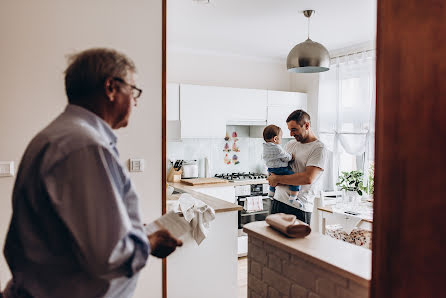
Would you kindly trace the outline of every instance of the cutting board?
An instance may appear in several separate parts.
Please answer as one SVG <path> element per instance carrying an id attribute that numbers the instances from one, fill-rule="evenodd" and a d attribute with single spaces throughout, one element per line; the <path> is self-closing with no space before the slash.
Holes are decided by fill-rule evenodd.
<path id="1" fill-rule="evenodd" d="M 228 183 L 228 181 L 220 178 L 195 178 L 193 179 L 182 179 L 181 182 L 185 184 L 194 186 L 195 185 L 209 184 L 218 183 Z"/>

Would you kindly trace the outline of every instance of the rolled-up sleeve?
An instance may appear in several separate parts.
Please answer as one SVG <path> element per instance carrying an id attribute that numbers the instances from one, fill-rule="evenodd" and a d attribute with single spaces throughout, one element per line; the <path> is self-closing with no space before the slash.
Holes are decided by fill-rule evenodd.
<path id="1" fill-rule="evenodd" d="M 150 252 L 150 248 L 147 237 L 144 233 L 138 216 L 131 216 L 138 213 L 136 194 L 128 189 L 130 182 L 119 172 L 123 170 L 117 157 L 106 148 L 96 145 L 81 149 L 70 154 L 42 175 L 52 205 L 72 237 L 73 243 L 73 252 L 83 268 L 92 274 L 103 278 L 110 279 L 120 276 L 131 276 L 144 267 Z"/>

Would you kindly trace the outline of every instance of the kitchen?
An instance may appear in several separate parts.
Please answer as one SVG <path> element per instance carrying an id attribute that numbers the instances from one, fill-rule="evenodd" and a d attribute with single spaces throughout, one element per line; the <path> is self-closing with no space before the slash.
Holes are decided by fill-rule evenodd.
<path id="1" fill-rule="evenodd" d="M 195 186 L 195 191 L 213 196 L 244 207 L 239 213 L 238 219 L 237 256 L 242 257 L 247 254 L 247 236 L 242 230 L 244 223 L 265 219 L 270 202 L 266 197 L 267 189 L 266 180 L 262 179 L 266 172 L 262 157 L 262 130 L 266 124 L 278 124 L 284 133 L 284 144 L 290 140 L 284 119 L 295 109 L 309 110 L 314 130 L 318 131 L 320 76 L 316 73 L 299 74 L 287 72 L 285 62 L 287 54 L 296 43 L 305 40 L 307 28 L 306 19 L 300 11 L 310 7 L 316 10 L 310 29 L 311 38 L 326 45 L 329 41 L 326 23 L 339 23 L 332 29 L 351 33 L 342 35 L 344 39 L 331 37 L 330 55 L 335 57 L 357 52 L 369 53 L 374 50 L 376 2 L 370 2 L 365 5 L 347 3 L 358 12 L 340 22 L 342 7 L 333 5 L 305 3 L 301 5 L 286 3 L 292 8 L 282 9 L 278 15 L 265 13 L 275 6 L 264 1 L 256 2 L 256 7 L 248 7 L 249 4 L 209 2 L 210 3 L 172 1 L 167 3 L 167 75 L 166 98 L 166 174 L 177 160 L 186 160 L 188 168 L 194 167 L 182 178 L 219 177 L 229 179 L 230 185 L 224 183 Z M 262 211 L 246 210 L 247 197 L 263 197 Z M 287 31 L 281 36 L 289 44 L 273 47 L 262 42 L 265 37 L 257 32 L 262 32 L 268 39 L 279 41 L 278 34 L 285 26 Z M 167 260 L 167 284 L 173 288 L 175 283 L 169 279 L 169 260 Z M 239 31 L 230 38 L 226 33 Z M 351 23 L 360 24 L 352 30 Z M 243 36 L 245 40 L 241 43 L 238 36 Z M 249 22 L 242 21 L 249 16 Z M 240 183 L 245 185 L 231 186 Z M 249 193 L 246 185 L 250 185 Z"/>

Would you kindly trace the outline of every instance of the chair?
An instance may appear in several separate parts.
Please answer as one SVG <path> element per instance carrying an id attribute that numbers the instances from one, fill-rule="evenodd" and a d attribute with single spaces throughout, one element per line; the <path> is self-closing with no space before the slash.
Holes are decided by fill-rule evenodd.
<path id="1" fill-rule="evenodd" d="M 319 212 L 318 207 L 322 206 L 321 205 L 321 198 L 319 197 L 315 197 L 313 203 L 313 210 L 310 222 L 310 227 L 312 230 L 313 231 L 317 231 L 317 232 L 321 231 L 320 228 L 321 226 Z"/>
<path id="2" fill-rule="evenodd" d="M 320 219 L 318 208 L 323 206 L 332 205 L 336 204 L 337 197 L 342 197 L 342 191 L 321 191 L 319 197 L 315 196 L 313 204 L 313 210 L 311 219 L 310 226 L 313 231 L 319 231 L 323 234 L 325 234 L 325 220 Z"/>

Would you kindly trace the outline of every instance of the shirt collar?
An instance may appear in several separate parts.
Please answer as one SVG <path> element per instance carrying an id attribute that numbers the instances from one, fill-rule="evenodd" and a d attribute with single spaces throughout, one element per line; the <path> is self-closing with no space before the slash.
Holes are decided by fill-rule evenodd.
<path id="1" fill-rule="evenodd" d="M 80 106 L 72 104 L 68 104 L 65 110 L 65 113 L 79 117 L 86 121 L 89 125 L 99 132 L 101 136 L 105 137 L 110 146 L 114 147 L 117 143 L 117 137 L 110 126 L 101 118 L 94 113 Z"/>

